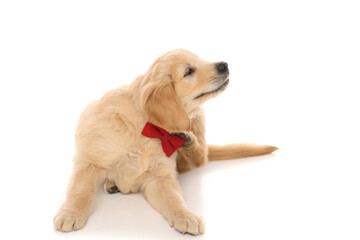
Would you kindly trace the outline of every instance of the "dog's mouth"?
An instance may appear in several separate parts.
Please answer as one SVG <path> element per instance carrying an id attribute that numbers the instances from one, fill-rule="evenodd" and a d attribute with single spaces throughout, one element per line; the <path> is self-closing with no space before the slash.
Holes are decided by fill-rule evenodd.
<path id="1" fill-rule="evenodd" d="M 195 99 L 201 98 L 201 97 L 205 96 L 210 95 L 221 92 L 221 91 L 226 90 L 224 89 L 228 86 L 229 82 L 229 79 L 227 78 L 219 87 L 211 91 L 206 92 L 202 93 L 194 98 Z"/>

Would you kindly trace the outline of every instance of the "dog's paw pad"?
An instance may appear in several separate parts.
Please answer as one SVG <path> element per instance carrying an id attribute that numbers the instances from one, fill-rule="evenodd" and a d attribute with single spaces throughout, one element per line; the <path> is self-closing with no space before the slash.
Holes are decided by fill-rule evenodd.
<path id="1" fill-rule="evenodd" d="M 116 185 L 115 182 L 111 181 L 106 181 L 104 184 L 104 191 L 107 193 L 112 194 L 120 192 L 120 191 Z"/>
<path id="2" fill-rule="evenodd" d="M 106 191 L 110 194 L 112 194 L 120 192 L 120 191 L 116 185 L 111 187 Z"/>
<path id="3" fill-rule="evenodd" d="M 173 134 L 179 137 L 185 141 L 185 144 L 184 142 L 183 147 L 185 147 L 189 145 L 192 139 L 191 138 L 188 134 L 181 132 Z"/>

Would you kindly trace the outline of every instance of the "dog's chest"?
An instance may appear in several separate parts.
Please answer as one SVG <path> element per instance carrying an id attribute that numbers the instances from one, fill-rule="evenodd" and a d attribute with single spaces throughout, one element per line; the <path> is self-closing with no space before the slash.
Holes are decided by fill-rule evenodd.
<path id="1" fill-rule="evenodd" d="M 117 186 L 122 193 L 138 192 L 143 183 L 154 176 L 159 176 L 166 173 L 167 174 L 170 172 L 175 173 L 176 169 L 176 161 L 177 153 L 175 152 L 171 157 L 167 157 L 163 151 L 160 139 L 152 139 L 142 136 L 138 141 L 134 141 L 135 144 L 129 145 L 127 149 L 112 166 L 109 172 L 109 179 L 114 180 Z"/>

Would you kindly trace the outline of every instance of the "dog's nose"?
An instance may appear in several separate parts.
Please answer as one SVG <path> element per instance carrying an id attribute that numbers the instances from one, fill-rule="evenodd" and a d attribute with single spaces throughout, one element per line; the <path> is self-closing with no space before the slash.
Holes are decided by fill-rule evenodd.
<path id="1" fill-rule="evenodd" d="M 229 72 L 228 65 L 226 62 L 221 62 L 216 65 L 216 70 L 217 68 L 218 73 L 223 74 L 227 73 Z"/>

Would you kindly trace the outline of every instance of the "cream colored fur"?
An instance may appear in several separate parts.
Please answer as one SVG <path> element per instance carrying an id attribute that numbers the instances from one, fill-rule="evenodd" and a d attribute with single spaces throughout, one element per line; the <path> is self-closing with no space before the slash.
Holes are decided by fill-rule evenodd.
<path id="1" fill-rule="evenodd" d="M 149 69 L 147 73 L 135 79 L 131 85 L 118 88 L 107 93 L 99 100 L 93 102 L 85 110 L 80 118 L 76 134 L 76 153 L 74 159 L 74 168 L 67 193 L 66 200 L 55 217 L 54 224 L 57 230 L 67 232 L 77 230 L 84 226 L 93 206 L 98 185 L 106 181 L 105 189 L 115 185 L 123 193 L 131 193 L 142 192 L 145 198 L 174 228 L 183 233 L 188 233 L 196 235 L 204 232 L 204 222 L 202 218 L 189 211 L 181 195 L 181 190 L 176 178 L 177 172 L 182 172 L 205 165 L 208 160 L 214 160 L 252 156 L 269 153 L 277 149 L 275 147 L 254 145 L 236 145 L 224 147 L 218 146 L 208 146 L 205 141 L 205 123 L 203 110 L 201 104 L 208 99 L 216 96 L 226 88 L 228 73 L 220 74 L 216 67 L 218 63 L 212 63 L 204 61 L 191 52 L 184 50 L 176 50 L 167 53 L 156 60 Z M 142 130 L 147 121 L 164 128 L 170 132 L 184 132 L 192 139 L 186 147 L 182 147 L 169 158 L 165 156 L 159 139 L 151 139 L 141 135 Z M 190 68 L 195 71 L 185 77 Z"/>

